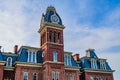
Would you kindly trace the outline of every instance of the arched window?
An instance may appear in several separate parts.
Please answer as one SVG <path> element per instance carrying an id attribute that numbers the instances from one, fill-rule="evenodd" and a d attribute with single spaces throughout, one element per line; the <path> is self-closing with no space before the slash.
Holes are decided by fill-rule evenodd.
<path id="1" fill-rule="evenodd" d="M 6 66 L 11 67 L 12 65 L 12 58 L 10 57 L 7 58 L 7 62 Z"/>
<path id="2" fill-rule="evenodd" d="M 49 41 L 52 42 L 52 31 L 50 31 L 49 34 Z"/>
<path id="3" fill-rule="evenodd" d="M 24 72 L 23 75 L 23 80 L 28 80 L 28 72 Z"/>
<path id="4" fill-rule="evenodd" d="M 60 31 L 58 34 L 58 43 L 60 43 Z"/>
<path id="5" fill-rule="evenodd" d="M 59 72 L 56 72 L 56 80 L 59 80 Z"/>
<path id="6" fill-rule="evenodd" d="M 33 73 L 33 80 L 37 80 L 37 73 Z"/>
<path id="7" fill-rule="evenodd" d="M 52 80 L 55 80 L 55 73 L 56 72 L 52 71 Z"/>
<path id="8" fill-rule="evenodd" d="M 56 32 L 54 30 L 54 43 L 56 43 Z"/>
<path id="9" fill-rule="evenodd" d="M 70 80 L 74 80 L 74 74 L 71 74 L 70 76 Z"/>
<path id="10" fill-rule="evenodd" d="M 57 62 L 57 57 L 58 53 L 56 51 L 54 52 L 53 53 L 53 61 L 56 62 Z"/>
<path id="11" fill-rule="evenodd" d="M 58 34 L 58 39 L 60 39 L 60 31 Z"/>

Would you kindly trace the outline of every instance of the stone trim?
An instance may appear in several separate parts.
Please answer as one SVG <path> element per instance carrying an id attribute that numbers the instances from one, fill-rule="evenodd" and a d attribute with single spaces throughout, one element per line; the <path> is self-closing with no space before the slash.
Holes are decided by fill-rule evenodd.
<path id="1" fill-rule="evenodd" d="M 44 64 L 48 63 L 55 64 L 64 64 L 64 62 L 56 62 L 50 61 L 46 61 L 42 63 Z"/>
<path id="2" fill-rule="evenodd" d="M 111 73 L 115 71 L 116 70 L 98 70 L 88 69 L 84 68 L 84 72 L 93 72 L 106 73 Z"/>
<path id="3" fill-rule="evenodd" d="M 38 63 L 34 63 L 22 62 L 15 62 L 15 64 L 14 62 L 15 66 L 21 66 L 34 67 L 42 67 L 42 64 Z"/>
<path id="4" fill-rule="evenodd" d="M 0 65 L 5 65 L 6 61 L 0 61 Z"/>
<path id="5" fill-rule="evenodd" d="M 15 68 L 14 67 L 10 67 L 4 66 L 4 70 L 13 71 L 14 71 Z"/>
<path id="6" fill-rule="evenodd" d="M 66 69 L 64 70 L 75 70 L 79 71 L 80 67 L 69 66 L 64 68 Z"/>

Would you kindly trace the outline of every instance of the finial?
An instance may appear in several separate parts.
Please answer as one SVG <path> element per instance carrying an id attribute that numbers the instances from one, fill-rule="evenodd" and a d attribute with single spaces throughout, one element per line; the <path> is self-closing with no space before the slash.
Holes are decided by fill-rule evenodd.
<path id="1" fill-rule="evenodd" d="M 56 11 L 54 7 L 51 5 L 49 7 L 48 5 L 46 12 L 51 11 Z"/>

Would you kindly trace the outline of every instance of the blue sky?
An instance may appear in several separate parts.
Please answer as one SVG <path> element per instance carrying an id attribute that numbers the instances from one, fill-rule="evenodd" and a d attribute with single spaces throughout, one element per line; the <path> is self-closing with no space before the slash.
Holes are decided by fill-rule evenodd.
<path id="1" fill-rule="evenodd" d="M 63 23 L 66 27 L 64 31 L 64 37 L 65 51 L 69 51 L 75 53 L 79 53 L 81 57 L 85 55 L 85 50 L 89 48 L 93 48 L 95 49 L 98 56 L 102 58 L 106 58 L 109 63 L 114 70 L 116 70 L 114 73 L 115 80 L 119 80 L 120 78 L 119 73 L 120 75 L 120 64 L 119 60 L 120 52 L 120 0 L 0 0 L 0 45 L 4 47 L 4 51 L 13 51 L 13 46 L 16 44 L 20 46 L 25 45 L 30 46 L 39 47 L 40 42 L 39 41 L 39 33 L 37 33 L 37 32 L 39 28 L 42 13 L 45 13 L 47 6 L 51 5 L 55 7 L 58 13 L 61 17 Z"/>

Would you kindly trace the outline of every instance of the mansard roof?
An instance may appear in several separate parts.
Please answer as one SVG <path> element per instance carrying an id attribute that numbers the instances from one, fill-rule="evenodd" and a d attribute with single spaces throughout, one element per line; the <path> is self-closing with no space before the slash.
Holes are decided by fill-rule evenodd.
<path id="1" fill-rule="evenodd" d="M 72 55 L 72 52 L 68 52 L 66 51 L 65 50 L 64 55 L 68 55 L 71 56 L 71 66 L 75 67 L 79 67 L 78 66 Z M 66 64 L 65 66 L 67 66 Z"/>
<path id="2" fill-rule="evenodd" d="M 105 65 L 106 69 L 104 70 L 109 71 L 111 71 L 112 70 L 109 65 L 107 61 L 105 60 L 107 59 L 99 58 L 94 51 L 96 50 L 93 49 L 90 49 L 86 50 L 86 56 L 85 56 L 81 58 L 80 59 L 81 63 L 80 61 L 80 66 L 84 69 L 93 69 L 91 66 L 91 60 L 95 60 L 97 65 L 97 70 L 101 70 L 100 66 L 100 62 L 101 60 L 105 62 Z"/>
<path id="3" fill-rule="evenodd" d="M 33 51 L 36 52 L 37 56 L 37 63 L 42 63 L 42 50 L 39 48 L 32 47 L 28 46 L 22 46 L 19 51 L 18 53 L 19 55 L 17 61 L 22 62 L 27 62 L 28 54 L 29 51 Z"/>

